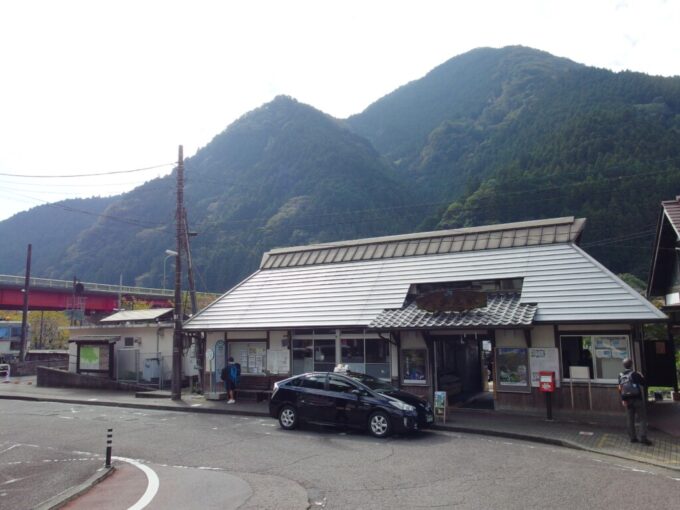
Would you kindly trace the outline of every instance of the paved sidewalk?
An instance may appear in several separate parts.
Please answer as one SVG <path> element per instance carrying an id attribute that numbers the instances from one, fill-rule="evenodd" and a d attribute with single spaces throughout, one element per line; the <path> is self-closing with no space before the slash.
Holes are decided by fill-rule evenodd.
<path id="1" fill-rule="evenodd" d="M 650 429 L 649 437 L 653 442 L 652 446 L 630 443 L 625 428 L 625 416 L 610 423 L 581 423 L 560 418 L 550 422 L 540 417 L 513 414 L 504 412 L 469 409 L 450 409 L 445 424 L 438 423 L 436 428 L 461 432 L 484 434 L 545 443 L 585 450 L 651 464 L 680 471 L 680 431 L 676 417 L 680 416 L 680 403 L 669 403 L 667 407 L 653 409 L 665 411 L 659 421 L 666 432 L 654 428 Z M 239 402 L 230 405 L 223 401 L 208 401 L 202 395 L 183 394 L 182 400 L 174 401 L 159 393 L 158 398 L 136 398 L 134 392 L 122 392 L 61 388 L 44 388 L 35 386 L 35 377 L 12 378 L 12 383 L 0 384 L 0 399 L 11 399 L 125 407 L 203 413 L 232 414 L 254 416 L 268 416 L 268 402 Z"/>
<path id="2" fill-rule="evenodd" d="M 463 409 L 455 409 L 448 412 L 446 424 L 437 423 L 437 428 L 462 432 L 471 432 L 534 441 L 585 450 L 651 464 L 680 471 L 680 438 L 658 430 L 650 429 L 649 436 L 653 444 L 649 446 L 630 442 L 625 428 L 625 416 L 621 416 L 620 422 L 624 426 L 601 423 L 581 423 L 562 419 L 551 421 L 538 417 L 513 414 L 497 411 L 487 411 Z"/>

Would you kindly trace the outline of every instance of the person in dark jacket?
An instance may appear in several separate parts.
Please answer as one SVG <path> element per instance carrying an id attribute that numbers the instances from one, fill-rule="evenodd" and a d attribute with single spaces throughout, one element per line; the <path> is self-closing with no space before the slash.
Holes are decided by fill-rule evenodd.
<path id="1" fill-rule="evenodd" d="M 222 369 L 221 378 L 224 382 L 226 390 L 228 394 L 228 399 L 227 404 L 235 404 L 235 391 L 239 382 L 241 371 L 241 366 L 239 363 L 235 363 L 233 357 L 229 357 L 227 365 Z"/>
<path id="2" fill-rule="evenodd" d="M 625 358 L 623 362 L 624 371 L 619 376 L 619 389 L 622 405 L 627 409 L 627 428 L 631 443 L 639 442 L 646 445 L 652 444 L 647 437 L 647 432 L 648 426 L 646 408 L 646 382 L 643 375 L 633 369 L 633 361 L 629 358 Z M 637 436 L 635 423 L 637 415 L 639 422 L 639 440 Z"/>

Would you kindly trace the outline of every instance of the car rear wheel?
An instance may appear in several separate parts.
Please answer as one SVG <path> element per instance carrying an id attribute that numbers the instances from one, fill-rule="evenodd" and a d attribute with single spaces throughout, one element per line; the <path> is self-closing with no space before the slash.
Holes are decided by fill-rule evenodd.
<path id="1" fill-rule="evenodd" d="M 369 421 L 369 430 L 374 437 L 383 438 L 389 436 L 391 433 L 392 426 L 389 417 L 385 412 L 381 411 L 377 411 L 370 416 Z"/>
<path id="2" fill-rule="evenodd" d="M 284 405 L 279 412 L 279 421 L 281 428 L 287 430 L 291 430 L 296 428 L 298 424 L 298 414 L 296 408 L 290 405 Z"/>

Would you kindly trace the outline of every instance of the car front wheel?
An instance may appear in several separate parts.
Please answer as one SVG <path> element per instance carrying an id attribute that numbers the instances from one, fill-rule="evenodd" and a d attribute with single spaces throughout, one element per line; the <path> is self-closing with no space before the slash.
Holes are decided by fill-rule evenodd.
<path id="1" fill-rule="evenodd" d="M 290 405 L 284 405 L 279 412 L 279 422 L 281 427 L 286 430 L 291 430 L 296 428 L 298 424 L 298 414 L 296 408 Z"/>
<path id="2" fill-rule="evenodd" d="M 369 421 L 369 430 L 374 437 L 383 438 L 389 436 L 391 433 L 391 424 L 389 416 L 385 412 L 381 411 L 377 411 L 370 416 Z"/>

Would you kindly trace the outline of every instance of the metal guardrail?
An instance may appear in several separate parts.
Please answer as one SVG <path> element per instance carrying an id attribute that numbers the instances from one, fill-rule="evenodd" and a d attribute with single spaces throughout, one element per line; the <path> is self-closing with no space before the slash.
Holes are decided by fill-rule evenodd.
<path id="1" fill-rule="evenodd" d="M 112 294 L 117 294 L 119 293 L 129 295 L 152 296 L 174 298 L 174 289 L 160 289 L 103 284 L 88 282 L 81 282 L 86 291 L 91 291 Z M 64 289 L 69 291 L 73 291 L 73 281 L 30 277 L 30 288 Z M 9 275 L 0 275 L 0 284 L 7 284 L 23 288 L 25 280 L 25 277 Z M 210 293 L 196 293 L 199 295 L 214 295 Z"/>

